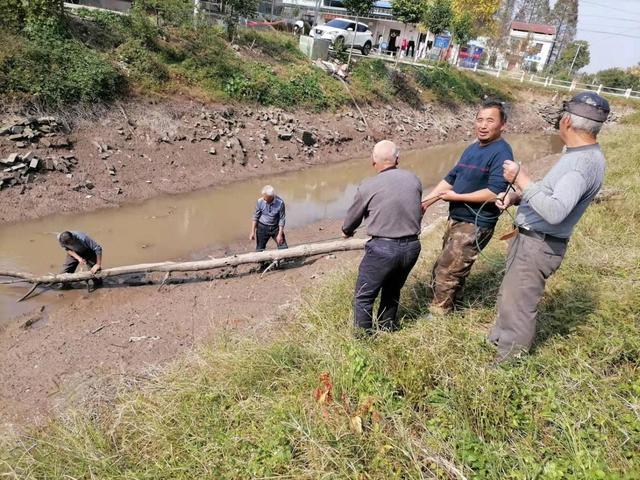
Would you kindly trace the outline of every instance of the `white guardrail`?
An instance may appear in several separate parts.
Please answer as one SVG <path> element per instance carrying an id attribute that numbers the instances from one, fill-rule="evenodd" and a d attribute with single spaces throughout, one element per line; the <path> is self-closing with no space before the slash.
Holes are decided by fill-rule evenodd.
<path id="1" fill-rule="evenodd" d="M 580 90 L 586 90 L 593 91 L 599 94 L 603 94 L 627 98 L 640 99 L 640 91 L 635 91 L 631 89 L 623 89 L 591 84 L 581 83 L 575 80 L 571 81 L 567 81 L 556 79 L 551 76 L 544 77 L 525 72 L 515 71 L 510 71 L 485 67 L 480 67 L 476 66 L 472 68 L 463 67 L 459 66 L 458 68 L 469 71 L 485 73 L 498 77 L 507 78 L 518 81 L 522 83 L 526 82 L 553 88 L 562 88 L 569 91 Z"/>

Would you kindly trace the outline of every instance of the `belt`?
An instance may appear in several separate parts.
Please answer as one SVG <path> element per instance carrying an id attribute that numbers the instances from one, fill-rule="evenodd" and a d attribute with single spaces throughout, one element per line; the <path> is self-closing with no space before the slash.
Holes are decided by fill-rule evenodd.
<path id="1" fill-rule="evenodd" d="M 379 240 L 390 241 L 400 243 L 406 243 L 419 240 L 418 239 L 418 235 L 411 235 L 407 236 L 395 238 L 388 237 L 372 236 L 372 239 Z"/>
<path id="2" fill-rule="evenodd" d="M 566 244 L 569 239 L 565 238 L 558 237 L 543 233 L 538 232 L 521 227 L 517 227 L 520 234 L 545 241 L 552 241 Z"/>

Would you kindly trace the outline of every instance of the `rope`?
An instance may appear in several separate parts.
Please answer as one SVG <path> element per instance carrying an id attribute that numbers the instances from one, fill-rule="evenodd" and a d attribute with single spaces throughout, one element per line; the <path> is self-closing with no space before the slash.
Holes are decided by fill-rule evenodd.
<path id="1" fill-rule="evenodd" d="M 497 267 L 502 266 L 502 262 L 492 261 L 483 251 L 480 244 L 480 237 L 478 234 L 480 227 L 478 223 L 480 219 L 487 221 L 497 220 L 501 215 L 502 213 L 506 212 L 511 218 L 514 225 L 515 225 L 515 217 L 507 208 L 497 215 L 483 215 L 482 211 L 489 203 L 493 203 L 498 197 L 497 195 L 494 199 L 483 202 L 480 207 L 476 210 L 466 203 L 463 204 L 475 215 L 474 223 L 476 235 L 475 236 L 475 242 L 480 256 L 492 266 Z M 515 175 L 513 181 L 509 183 L 503 197 L 504 200 L 507 197 L 511 190 L 516 191 L 514 185 L 517 179 L 521 169 L 520 163 L 517 163 L 517 170 Z"/>

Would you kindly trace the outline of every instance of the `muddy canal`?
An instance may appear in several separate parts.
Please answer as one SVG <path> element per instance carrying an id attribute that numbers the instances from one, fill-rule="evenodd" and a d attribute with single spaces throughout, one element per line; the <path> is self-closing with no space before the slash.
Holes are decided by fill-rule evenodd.
<path id="1" fill-rule="evenodd" d="M 221 187 L 172 196 L 161 196 L 145 202 L 73 215 L 54 215 L 35 220 L 0 226 L 0 269 L 6 269 L 42 273 L 58 271 L 65 255 L 56 243 L 56 233 L 65 230 L 78 230 L 87 232 L 104 246 L 104 267 L 176 259 L 194 259 L 202 256 L 202 252 L 213 247 L 224 247 L 248 235 L 252 210 L 263 184 L 272 184 L 287 203 L 288 229 L 296 228 L 321 220 L 341 217 L 349 206 L 358 182 L 374 173 L 367 159 L 354 159 L 342 163 L 315 167 L 287 174 L 235 183 Z M 459 142 L 401 154 L 401 166 L 415 172 L 421 179 L 426 189 L 439 181 L 459 157 L 467 143 Z M 513 135 L 508 137 L 517 159 L 527 163 L 561 150 L 561 143 L 557 137 L 546 135 Z M 26 291 L 24 285 L 0 286 L 0 323 L 30 308 L 27 301 L 20 305 L 15 303 Z M 58 298 L 55 292 L 45 292 L 38 300 L 55 303 Z M 289 236 L 290 246 L 297 243 L 294 236 Z"/>

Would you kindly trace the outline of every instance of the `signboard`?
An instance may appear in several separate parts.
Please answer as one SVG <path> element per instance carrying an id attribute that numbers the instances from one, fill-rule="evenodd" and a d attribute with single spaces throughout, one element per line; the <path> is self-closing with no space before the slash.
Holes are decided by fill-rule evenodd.
<path id="1" fill-rule="evenodd" d="M 445 49 L 449 47 L 451 36 L 437 35 L 435 38 L 433 47 L 437 48 L 441 48 Z"/>
<path id="2" fill-rule="evenodd" d="M 479 63 L 481 57 L 484 50 L 482 47 L 478 47 L 473 45 L 469 45 L 461 48 L 458 57 L 460 66 L 472 68 Z"/>

